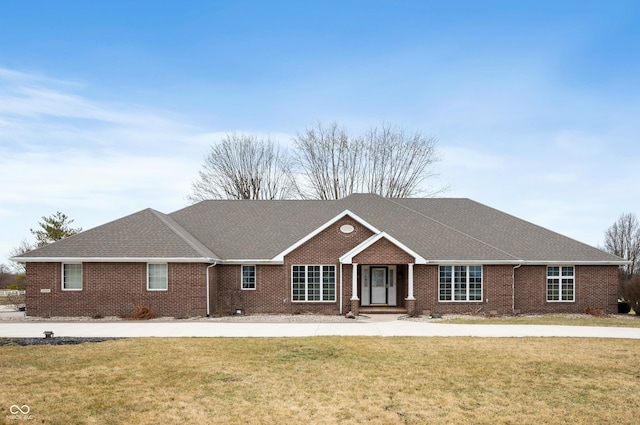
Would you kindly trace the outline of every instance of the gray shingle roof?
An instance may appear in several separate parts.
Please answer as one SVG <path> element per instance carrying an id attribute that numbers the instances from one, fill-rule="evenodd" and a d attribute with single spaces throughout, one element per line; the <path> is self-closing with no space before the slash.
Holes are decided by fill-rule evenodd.
<path id="1" fill-rule="evenodd" d="M 385 232 L 431 262 L 464 261 L 493 263 L 544 262 L 588 263 L 618 263 L 621 259 L 592 247 L 468 199 L 429 198 L 425 199 L 386 199 L 372 194 L 355 194 L 340 200 L 330 201 L 290 200 L 282 201 L 238 201 L 230 200 L 204 201 L 167 215 L 148 209 L 87 231 L 23 255 L 26 260 L 50 258 L 174 258 L 206 260 L 270 260 L 346 210 L 350 211 L 374 227 Z"/>
<path id="2" fill-rule="evenodd" d="M 120 259 L 124 258 L 139 259 L 161 258 L 168 259 L 218 258 L 215 254 L 177 224 L 171 217 L 151 209 L 147 209 L 83 232 L 24 254 L 20 257 L 26 259 L 49 258 L 84 259 L 89 258 Z"/>

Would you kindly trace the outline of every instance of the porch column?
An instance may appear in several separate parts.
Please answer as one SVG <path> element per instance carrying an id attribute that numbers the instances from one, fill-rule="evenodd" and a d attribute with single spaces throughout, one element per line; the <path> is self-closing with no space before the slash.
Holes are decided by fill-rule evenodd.
<path id="1" fill-rule="evenodd" d="M 357 294 L 358 289 L 357 268 L 358 264 L 353 262 L 352 279 L 352 286 L 351 309 L 351 313 L 356 316 L 359 314 L 359 306 L 360 302 Z"/>
<path id="2" fill-rule="evenodd" d="M 352 280 L 352 295 L 351 300 L 354 301 L 358 301 L 359 299 L 357 295 L 358 284 L 357 275 L 357 268 L 358 264 L 357 263 L 353 263 Z"/>
<path id="3" fill-rule="evenodd" d="M 414 282 L 413 275 L 414 275 L 413 271 L 414 264 L 409 262 L 408 267 L 408 295 L 406 299 L 407 300 L 415 300 L 414 295 Z"/>
<path id="4" fill-rule="evenodd" d="M 407 278 L 408 282 L 408 295 L 405 301 L 405 306 L 409 315 L 412 316 L 416 314 L 416 301 L 414 295 L 414 269 L 413 271 L 414 264 L 409 262 L 408 267 L 408 274 Z"/>

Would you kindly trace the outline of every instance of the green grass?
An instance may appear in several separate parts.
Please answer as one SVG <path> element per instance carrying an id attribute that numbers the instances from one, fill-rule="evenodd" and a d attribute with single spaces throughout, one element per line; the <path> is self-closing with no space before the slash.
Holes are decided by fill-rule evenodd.
<path id="1" fill-rule="evenodd" d="M 479 316 L 458 316 L 451 318 L 435 319 L 434 322 L 441 323 L 470 324 L 509 324 L 532 325 L 554 325 L 577 326 L 625 327 L 631 327 L 635 328 L 640 327 L 640 316 L 632 315 L 613 315 L 601 317 L 586 315 L 577 315 L 547 314 L 549 315 L 519 316 L 506 316 L 487 318 Z"/>
<path id="2" fill-rule="evenodd" d="M 73 346 L 0 347 L 0 422 L 8 417 L 10 405 L 29 405 L 34 423 L 57 424 L 360 424 L 635 424 L 640 406 L 640 343 L 631 340 L 538 338 L 487 339 L 475 338 L 434 338 L 318 337 L 281 339 L 153 338 L 128 339 Z"/>

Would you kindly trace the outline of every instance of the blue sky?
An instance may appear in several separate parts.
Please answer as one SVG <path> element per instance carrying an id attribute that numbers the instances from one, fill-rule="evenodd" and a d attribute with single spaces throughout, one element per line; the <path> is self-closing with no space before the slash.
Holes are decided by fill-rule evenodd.
<path id="1" fill-rule="evenodd" d="M 340 1 L 240 1 L 132 2 L 36 1 L 3 3 L 0 26 L 0 259 L 30 233 L 40 219 L 60 210 L 76 220 L 74 225 L 87 229 L 147 207 L 169 213 L 188 204 L 185 198 L 211 144 L 230 131 L 268 135 L 286 146 L 297 132 L 316 123 L 338 121 L 355 133 L 384 121 L 436 137 L 443 159 L 437 166 L 438 178 L 433 184 L 452 186 L 445 196 L 471 198 L 595 246 L 602 244 L 604 231 L 624 212 L 640 213 L 637 191 L 640 174 L 640 3 L 633 1 Z"/>

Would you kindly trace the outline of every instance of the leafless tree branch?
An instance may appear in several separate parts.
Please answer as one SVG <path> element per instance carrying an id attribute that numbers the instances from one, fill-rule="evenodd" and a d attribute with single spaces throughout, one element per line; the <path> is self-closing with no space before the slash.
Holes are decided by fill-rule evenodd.
<path id="1" fill-rule="evenodd" d="M 199 173 L 199 178 L 192 186 L 192 193 L 186 198 L 193 202 L 211 199 L 284 199 L 292 197 L 295 192 L 288 157 L 270 140 L 259 139 L 253 135 L 231 133 L 226 135 L 220 142 L 212 146 L 210 152 L 205 158 L 203 168 Z"/>

